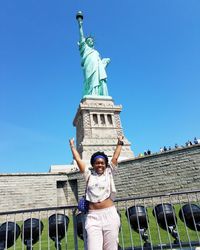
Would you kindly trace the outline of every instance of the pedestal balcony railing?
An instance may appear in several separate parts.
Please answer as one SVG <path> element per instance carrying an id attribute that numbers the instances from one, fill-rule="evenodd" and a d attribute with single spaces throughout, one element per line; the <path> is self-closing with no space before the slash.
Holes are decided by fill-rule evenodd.
<path id="1" fill-rule="evenodd" d="M 200 190 L 194 191 L 172 193 L 148 196 L 134 197 L 125 198 L 116 200 L 115 204 L 121 220 L 121 226 L 119 232 L 119 244 L 118 249 L 124 250 L 183 249 L 200 250 Z M 61 250 L 86 249 L 87 235 L 84 229 L 84 224 L 86 215 L 79 213 L 76 206 L 65 206 L 61 207 L 42 208 L 26 210 L 3 212 L 0 213 L 0 250 L 8 249 L 17 250 L 21 249 L 24 250 L 49 250 L 54 249 Z"/>

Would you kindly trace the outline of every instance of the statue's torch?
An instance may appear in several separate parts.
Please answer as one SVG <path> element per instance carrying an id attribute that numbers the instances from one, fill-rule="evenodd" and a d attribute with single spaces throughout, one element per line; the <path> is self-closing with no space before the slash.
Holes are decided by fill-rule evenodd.
<path id="1" fill-rule="evenodd" d="M 78 11 L 76 15 L 76 18 L 79 24 L 81 24 L 83 20 L 83 15 L 81 11 Z"/>

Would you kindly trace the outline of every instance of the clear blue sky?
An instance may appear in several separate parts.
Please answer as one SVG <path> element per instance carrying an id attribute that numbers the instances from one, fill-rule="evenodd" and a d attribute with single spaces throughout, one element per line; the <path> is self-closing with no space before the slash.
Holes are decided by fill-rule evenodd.
<path id="1" fill-rule="evenodd" d="M 83 79 L 77 42 L 78 38 L 78 29 L 75 17 L 77 11 L 82 10 L 84 14 L 84 29 L 86 34 L 91 34 L 95 37 L 96 47 L 102 57 L 111 57 L 111 62 L 107 69 L 108 76 L 108 89 L 116 104 L 122 104 L 123 108 L 121 115 L 121 119 L 125 135 L 132 144 L 132 149 L 136 155 L 147 149 L 157 152 L 161 146 L 172 146 L 176 143 L 184 145 L 186 141 L 200 136 L 200 110 L 199 106 L 200 82 L 200 0 L 103 0 L 99 1 L 81 0 L 66 1 L 46 0 L 1 0 L 0 5 L 0 154 L 0 173 L 31 172 L 48 172 L 51 164 L 71 164 L 72 158 L 68 144 L 68 138 L 75 136 L 75 130 L 72 123 L 82 96 Z"/>

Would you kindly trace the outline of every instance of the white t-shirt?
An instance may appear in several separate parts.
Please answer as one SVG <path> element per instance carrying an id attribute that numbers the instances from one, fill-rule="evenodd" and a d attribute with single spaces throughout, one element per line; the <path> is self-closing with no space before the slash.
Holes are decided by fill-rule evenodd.
<path id="1" fill-rule="evenodd" d="M 87 184 L 86 196 L 86 200 L 95 203 L 103 201 L 109 197 L 113 200 L 115 199 L 116 194 L 116 190 L 113 178 L 113 174 L 116 172 L 117 168 L 118 167 L 114 165 L 113 166 L 112 161 L 105 170 L 103 174 L 99 175 L 94 171 L 90 170 L 88 166 L 86 167 L 84 173 L 83 171 L 83 175 Z"/>

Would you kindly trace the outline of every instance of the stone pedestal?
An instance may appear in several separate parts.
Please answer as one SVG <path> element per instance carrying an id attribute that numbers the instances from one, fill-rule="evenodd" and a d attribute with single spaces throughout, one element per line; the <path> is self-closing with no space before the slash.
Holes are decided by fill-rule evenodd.
<path id="1" fill-rule="evenodd" d="M 111 97 L 84 97 L 81 101 L 75 117 L 73 123 L 76 128 L 76 145 L 77 149 L 83 160 L 87 162 L 89 161 L 92 154 L 97 151 L 103 151 L 109 156 L 107 157 L 112 157 L 114 151 L 116 146 L 118 136 L 124 134 L 121 123 L 120 118 L 120 113 L 122 109 L 122 105 L 115 105 Z M 131 143 L 130 143 L 125 136 L 124 141 L 124 145 L 119 160 L 129 159 L 134 157 L 133 153 L 130 147 Z"/>

